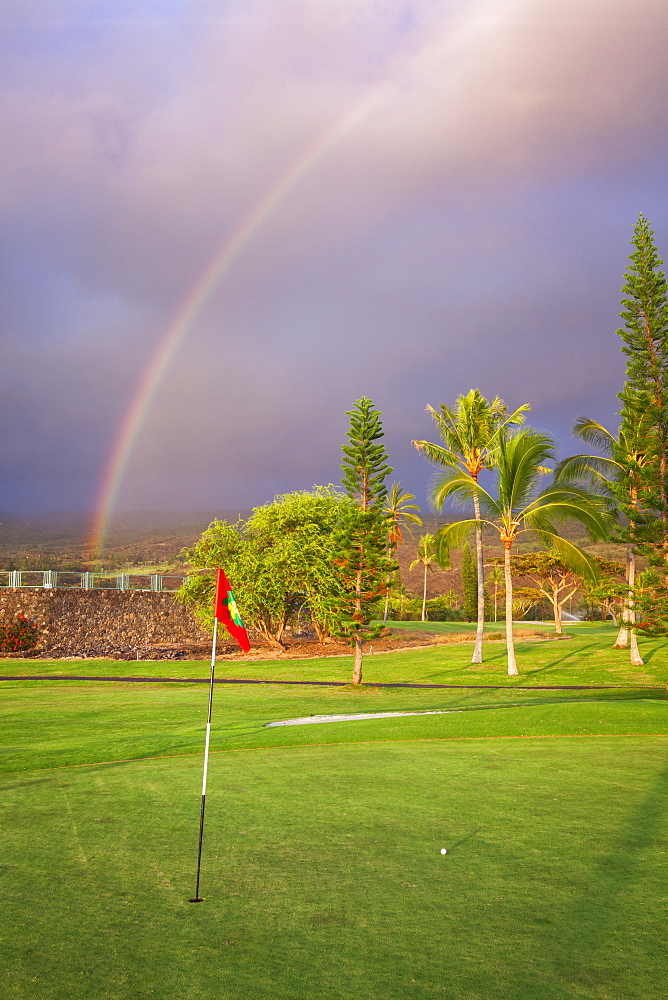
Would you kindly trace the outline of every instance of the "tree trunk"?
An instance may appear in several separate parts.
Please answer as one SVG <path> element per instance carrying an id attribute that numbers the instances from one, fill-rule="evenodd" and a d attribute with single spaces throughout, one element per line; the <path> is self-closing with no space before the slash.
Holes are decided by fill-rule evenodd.
<path id="1" fill-rule="evenodd" d="M 504 552 L 504 572 L 506 591 L 506 623 L 505 621 L 508 668 L 508 676 L 517 676 L 518 673 L 515 656 L 513 628 L 513 620 L 512 601 L 513 589 L 511 569 L 510 546 L 504 543 L 505 547 Z"/>
<path id="2" fill-rule="evenodd" d="M 630 633 L 630 661 L 633 666 L 641 666 L 645 664 L 639 652 L 636 630 L 633 628 L 636 618 L 636 613 L 634 608 L 633 591 L 635 584 L 635 554 L 631 552 L 629 567 L 629 589 L 628 612 L 628 618 Z"/>
<path id="3" fill-rule="evenodd" d="M 427 583 L 427 566 L 425 563 L 424 570 L 424 574 L 423 597 L 422 608 L 421 621 L 424 622 L 425 621 L 426 605 Z"/>
<path id="4" fill-rule="evenodd" d="M 555 605 L 555 630 L 556 634 L 561 635 L 563 634 L 562 621 L 562 608 L 561 604 L 557 601 Z"/>
<path id="5" fill-rule="evenodd" d="M 320 625 L 320 624 L 312 615 L 311 620 L 318 639 L 318 642 L 322 644 L 329 643 L 333 641 L 328 629 Z"/>
<path id="6" fill-rule="evenodd" d="M 275 649 L 284 650 L 284 646 L 271 629 L 271 625 L 261 619 L 257 624 L 258 629 L 270 646 L 271 646 Z M 282 634 L 282 627 L 280 630 L 280 634 Z"/>
<path id="7" fill-rule="evenodd" d="M 354 662 L 352 682 L 355 685 L 360 685 L 362 680 L 362 669 L 363 641 L 359 630 L 361 623 L 361 616 L 362 602 L 361 598 L 362 582 L 362 571 L 358 570 L 356 578 L 355 601 L 355 617 L 357 621 L 358 627 L 355 633 L 355 643 Z"/>
<path id="8" fill-rule="evenodd" d="M 484 606 L 484 572 L 482 526 L 480 522 L 480 506 L 478 497 L 475 493 L 473 498 L 476 523 L 476 539 L 477 573 L 477 628 L 472 663 L 483 663 Z"/>
<path id="9" fill-rule="evenodd" d="M 626 620 L 626 607 L 622 613 L 622 619 L 617 638 L 612 648 L 617 649 L 626 649 L 628 645 L 628 626 Z"/>
<path id="10" fill-rule="evenodd" d="M 354 662 L 353 674 L 352 681 L 354 685 L 360 685 L 362 681 L 362 673 L 363 641 L 358 631 L 355 635 Z"/>
<path id="11" fill-rule="evenodd" d="M 623 649 L 627 648 L 628 642 L 628 634 L 629 630 L 628 625 L 629 616 L 627 603 L 625 600 L 622 610 L 620 629 L 616 640 L 613 646 L 616 649 Z M 629 583 L 631 559 L 632 557 L 631 546 L 627 544 L 626 553 L 626 560 L 625 577 L 627 584 Z"/>
<path id="12" fill-rule="evenodd" d="M 384 605 L 383 623 L 384 627 L 387 624 L 389 604 L 391 583 L 389 579 L 388 579 Z M 392 552 L 392 547 L 388 542 L 387 551 L 387 555 L 390 559 Z"/>

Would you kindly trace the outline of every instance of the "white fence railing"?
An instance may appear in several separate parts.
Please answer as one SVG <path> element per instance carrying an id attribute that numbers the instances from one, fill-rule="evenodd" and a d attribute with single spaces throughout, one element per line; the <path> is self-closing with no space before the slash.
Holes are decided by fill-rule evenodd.
<path id="1" fill-rule="evenodd" d="M 87 572 L 40 570 L 0 571 L 0 588 L 33 588 L 50 589 L 59 588 L 93 590 L 106 589 L 133 591 L 172 592 L 177 590 L 187 578 L 183 576 L 154 574 L 134 574 L 124 573 L 113 575 Z"/>

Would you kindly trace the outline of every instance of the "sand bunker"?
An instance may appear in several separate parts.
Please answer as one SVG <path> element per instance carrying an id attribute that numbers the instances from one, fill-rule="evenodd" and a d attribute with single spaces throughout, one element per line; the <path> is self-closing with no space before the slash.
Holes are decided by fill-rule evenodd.
<path id="1" fill-rule="evenodd" d="M 324 715 L 313 715 L 306 717 L 265 723 L 265 727 L 271 727 L 325 723 L 329 722 L 352 721 L 394 717 L 431 715 L 436 714 L 450 714 L 454 711 L 462 710 L 429 710 L 431 711 L 366 713 L 354 714 Z"/>

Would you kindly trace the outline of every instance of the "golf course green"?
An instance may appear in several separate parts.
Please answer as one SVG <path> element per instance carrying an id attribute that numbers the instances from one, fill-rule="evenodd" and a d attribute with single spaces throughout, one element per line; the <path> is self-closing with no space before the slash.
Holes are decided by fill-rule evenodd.
<path id="1" fill-rule="evenodd" d="M 445 997 L 451 1000 L 658 1000 L 666 994 L 665 918 L 668 899 L 668 642 L 644 642 L 645 667 L 630 668 L 627 653 L 611 650 L 612 627 L 579 624 L 563 642 L 518 641 L 519 679 L 506 679 L 503 644 L 489 642 L 484 666 L 470 667 L 470 646 L 455 644 L 366 657 L 364 687 L 289 684 L 219 684 L 215 689 L 199 905 L 188 902 L 194 891 L 207 694 L 207 663 L 0 660 L 0 798 L 3 830 L 0 995 L 25 1000 L 160 998 L 164 1000 L 257 1000 Z M 219 678 L 347 682 L 350 657 L 220 663 Z M 266 728 L 268 722 L 318 715 L 381 712 L 439 712 L 385 718 Z M 453 687 L 380 687 L 376 684 L 439 684 Z M 152 677 L 152 681 L 125 682 L 122 675 Z"/>

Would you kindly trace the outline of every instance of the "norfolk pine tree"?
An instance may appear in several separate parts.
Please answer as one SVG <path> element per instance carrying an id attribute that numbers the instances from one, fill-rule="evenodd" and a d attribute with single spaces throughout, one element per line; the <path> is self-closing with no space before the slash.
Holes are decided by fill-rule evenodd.
<path id="1" fill-rule="evenodd" d="M 616 537 L 626 545 L 625 579 L 628 586 L 622 613 L 622 623 L 613 648 L 630 648 L 630 658 L 633 665 L 643 665 L 635 630 L 634 589 L 636 568 L 635 553 L 639 523 L 644 517 L 641 511 L 641 497 L 647 477 L 647 467 L 652 461 L 654 431 L 651 415 L 644 411 L 640 405 L 631 410 L 632 395 L 628 392 L 617 437 L 595 421 L 581 416 L 573 429 L 574 435 L 597 448 L 603 455 L 575 455 L 561 462 L 557 469 L 558 477 L 565 482 L 577 482 L 584 479 L 600 495 L 606 498 L 612 511 L 621 511 L 627 518 L 627 524 L 615 524 Z"/>
<path id="2" fill-rule="evenodd" d="M 634 526 L 633 542 L 653 564 L 660 565 L 664 576 L 668 575 L 668 288 L 652 231 L 646 219 L 640 214 L 632 239 L 633 250 L 622 291 L 622 319 L 625 325 L 617 331 L 624 343 L 622 350 L 627 357 L 625 386 L 619 394 L 622 404 L 622 426 L 631 426 L 641 417 L 651 428 L 653 446 L 644 467 L 637 503 L 630 501 L 620 503 L 622 511 Z"/>
<path id="3" fill-rule="evenodd" d="M 378 636 L 380 629 L 370 627 L 371 611 L 370 606 L 384 590 L 388 576 L 396 566 L 386 553 L 386 516 L 384 510 L 387 497 L 385 478 L 392 470 L 387 464 L 387 456 L 383 444 L 378 442 L 384 436 L 379 414 L 368 397 L 362 397 L 347 414 L 351 418 L 347 435 L 349 443 L 343 446 L 342 485 L 354 504 L 345 512 L 335 539 L 337 563 L 339 567 L 342 586 L 341 615 L 341 632 L 349 638 L 354 648 L 353 684 L 358 685 L 362 682 L 363 641 Z"/>
<path id="4" fill-rule="evenodd" d="M 631 663 L 642 665 L 637 643 L 634 589 L 636 552 L 642 553 L 668 579 L 668 289 L 652 231 L 642 214 L 633 230 L 632 251 L 622 291 L 622 328 L 616 331 L 623 341 L 622 351 L 627 355 L 626 382 L 619 396 L 622 403 L 620 429 L 617 438 L 594 421 L 580 418 L 575 430 L 578 436 L 600 448 L 605 457 L 576 456 L 562 464 L 570 473 L 584 471 L 594 483 L 604 484 L 627 524 L 618 528 L 618 537 L 627 544 L 626 574 L 628 593 L 616 647 L 626 647 L 630 630 Z M 665 584 L 655 592 L 656 603 L 668 604 L 668 589 Z"/>
<path id="5" fill-rule="evenodd" d="M 462 548 L 461 574 L 461 578 L 463 601 L 463 607 L 466 620 L 471 622 L 476 620 L 477 616 L 477 604 L 478 582 L 477 567 L 472 558 L 469 544 L 466 542 Z"/>

